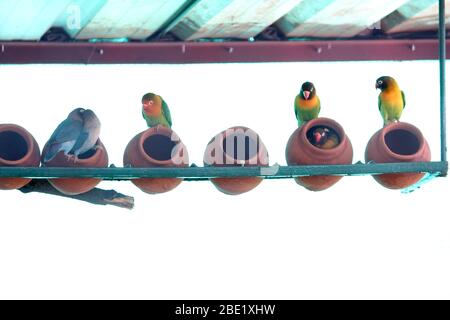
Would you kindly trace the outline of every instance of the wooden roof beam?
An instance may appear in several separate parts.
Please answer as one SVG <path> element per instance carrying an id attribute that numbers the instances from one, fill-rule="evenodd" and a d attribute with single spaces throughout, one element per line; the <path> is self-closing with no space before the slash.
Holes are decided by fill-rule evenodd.
<path id="1" fill-rule="evenodd" d="M 228 38 L 247 39 L 255 36 L 261 32 L 268 26 L 272 24 L 304 0 L 199 0 L 190 9 L 186 11 L 183 17 L 169 30 L 179 38 L 187 41 L 206 38 Z"/>
<path id="2" fill-rule="evenodd" d="M 383 19 L 381 23 L 382 30 L 388 33 L 427 31 L 438 29 L 438 0 L 411 0 Z M 447 11 L 446 18 L 448 24 L 450 21 L 450 12 Z M 450 0 L 446 0 L 446 7 L 450 8 Z"/>
<path id="3" fill-rule="evenodd" d="M 378 22 L 384 17 L 406 3 L 409 0 L 305 0 L 277 22 L 277 26 L 284 32 L 287 37 L 295 38 L 312 37 L 319 37 L 345 38 L 352 37 L 371 27 Z"/>

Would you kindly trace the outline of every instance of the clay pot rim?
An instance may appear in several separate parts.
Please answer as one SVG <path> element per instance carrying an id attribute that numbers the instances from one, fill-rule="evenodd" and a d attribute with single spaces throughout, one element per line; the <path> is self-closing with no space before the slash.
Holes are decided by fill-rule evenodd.
<path id="1" fill-rule="evenodd" d="M 415 126 L 409 123 L 405 122 L 394 122 L 382 128 L 379 136 L 380 142 L 380 146 L 386 151 L 388 155 L 400 161 L 414 161 L 416 155 L 422 152 L 425 146 L 425 139 L 423 135 L 419 129 Z M 390 132 L 396 130 L 402 130 L 407 131 L 413 134 L 417 137 L 419 141 L 419 145 L 418 150 L 414 154 L 408 155 L 403 155 L 392 152 L 385 142 L 385 135 Z"/>
<path id="2" fill-rule="evenodd" d="M 96 158 L 100 157 L 101 152 L 103 152 L 107 153 L 106 149 L 104 145 L 99 138 L 95 144 L 95 146 L 101 146 L 104 150 L 105 151 L 100 150 L 100 148 L 96 149 L 93 155 L 88 158 L 76 159 L 78 160 L 74 163 L 73 161 L 67 161 L 64 163 L 75 165 L 75 167 L 83 167 L 83 166 L 78 164 L 83 164 L 90 165 L 85 167 L 87 167 L 91 166 L 89 162 Z M 55 167 L 50 164 L 56 159 L 53 159 L 47 163 L 42 162 L 42 166 L 45 167 Z M 43 159 L 44 157 L 44 151 L 41 158 Z M 57 167 L 64 167 L 66 166 L 60 165 Z"/>
<path id="3" fill-rule="evenodd" d="M 267 149 L 262 140 L 256 132 L 250 128 L 243 126 L 232 126 L 218 134 L 214 137 L 212 141 L 216 140 L 219 149 L 226 158 L 225 164 L 208 164 L 211 166 L 237 166 L 237 164 L 233 164 L 238 160 L 231 156 L 223 150 L 223 141 L 229 136 L 235 133 L 236 130 L 243 130 L 247 133 L 251 133 L 248 135 L 257 142 L 258 146 L 258 150 L 253 157 L 246 160 L 243 166 L 262 166 L 269 165 L 268 154 Z M 262 161 L 267 160 L 267 163 L 260 163 L 260 157 Z"/>
<path id="4" fill-rule="evenodd" d="M 153 127 L 146 130 L 141 133 L 139 138 L 137 147 L 139 151 L 147 162 L 152 163 L 163 166 L 174 166 L 172 159 L 166 160 L 158 160 L 150 157 L 144 149 L 144 141 L 149 137 L 157 134 L 165 136 L 171 139 L 175 144 L 174 148 L 179 148 L 184 146 L 178 136 L 176 132 L 171 129 L 164 126 L 156 126 L 158 127 Z M 171 138 L 175 136 L 178 138 L 178 141 L 175 141 Z"/>
<path id="5" fill-rule="evenodd" d="M 2 129 L 1 127 L 0 132 L 10 131 L 19 134 L 26 141 L 27 145 L 27 152 L 21 159 L 17 160 L 5 160 L 7 159 L 0 158 L 3 167 L 4 166 L 18 166 L 25 160 L 31 157 L 32 157 L 34 141 L 32 135 L 24 128 L 18 125 L 9 123 L 7 124 L 2 124 Z M 39 167 L 39 164 L 35 165 Z"/>
<path id="6" fill-rule="evenodd" d="M 302 148 L 305 147 L 318 153 L 324 155 L 330 155 L 342 151 L 345 147 L 345 140 L 347 140 L 347 137 L 343 128 L 338 122 L 330 118 L 323 117 L 319 117 L 309 121 L 302 125 L 300 128 L 304 128 L 304 133 L 300 137 L 299 142 Z M 334 148 L 330 149 L 325 149 L 319 148 L 315 146 L 308 140 L 306 135 L 310 129 L 315 126 L 320 126 L 318 125 L 331 127 L 332 129 L 336 131 L 339 136 L 340 140 L 339 145 Z M 301 134 L 303 130 L 299 130 L 297 134 Z"/>

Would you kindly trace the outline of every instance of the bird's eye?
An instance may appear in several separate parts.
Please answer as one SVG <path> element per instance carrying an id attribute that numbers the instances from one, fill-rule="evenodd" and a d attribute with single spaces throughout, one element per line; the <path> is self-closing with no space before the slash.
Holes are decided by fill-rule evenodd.
<path id="1" fill-rule="evenodd" d="M 383 82 L 382 80 L 378 80 L 378 84 L 380 85 L 384 83 Z"/>

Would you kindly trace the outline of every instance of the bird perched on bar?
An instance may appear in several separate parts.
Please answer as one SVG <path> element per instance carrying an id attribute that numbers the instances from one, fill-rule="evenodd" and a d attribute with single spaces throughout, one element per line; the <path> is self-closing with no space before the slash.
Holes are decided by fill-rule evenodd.
<path id="1" fill-rule="evenodd" d="M 78 159 L 78 156 L 94 148 L 99 137 L 101 124 L 98 118 L 92 110 L 81 108 L 77 108 L 72 111 L 64 121 L 59 124 L 46 144 L 47 150 L 43 162 L 45 163 L 51 161 L 59 152 L 63 152 L 69 158 L 74 158 L 75 163 Z"/>
<path id="2" fill-rule="evenodd" d="M 322 149 L 330 149 L 334 148 L 339 145 L 340 141 L 338 134 L 331 128 L 318 126 L 313 128 L 309 130 L 310 133 L 308 137 L 309 141 L 315 146 Z"/>
<path id="3" fill-rule="evenodd" d="M 142 114 L 149 128 L 154 127 L 160 125 L 166 127 L 171 128 L 172 124 L 171 114 L 169 108 L 167 104 L 162 97 L 153 93 L 146 93 L 142 98 Z"/>
<path id="4" fill-rule="evenodd" d="M 302 84 L 300 92 L 295 98 L 294 105 L 295 113 L 298 123 L 299 127 L 306 122 L 318 117 L 321 107 L 320 100 L 317 94 L 313 83 L 309 82 L 306 82 Z"/>
<path id="5" fill-rule="evenodd" d="M 378 97 L 378 107 L 381 115 L 383 119 L 383 125 L 385 126 L 390 123 L 399 121 L 404 108 L 406 103 L 405 98 L 404 92 L 399 88 L 398 84 L 394 78 L 387 76 L 381 76 L 376 81 L 376 89 L 380 89 L 381 91 Z"/>

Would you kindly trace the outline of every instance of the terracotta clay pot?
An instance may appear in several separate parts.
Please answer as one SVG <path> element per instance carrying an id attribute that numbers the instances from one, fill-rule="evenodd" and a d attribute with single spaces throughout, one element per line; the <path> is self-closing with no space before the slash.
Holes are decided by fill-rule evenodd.
<path id="1" fill-rule="evenodd" d="M 351 142 L 345 133 L 341 125 L 332 119 L 324 118 L 318 118 L 309 121 L 295 130 L 289 139 L 286 148 L 286 160 L 289 165 L 324 165 L 351 164 L 353 157 L 353 151 Z M 317 126 L 321 126 L 331 128 L 338 135 L 340 143 L 335 148 L 329 149 L 322 149 L 311 144 L 307 137 L 308 131 Z M 306 177 L 298 177 L 294 180 L 300 185 L 311 191 L 319 191 L 324 190 L 332 186 L 342 178 L 341 176 L 310 176 Z"/>
<path id="2" fill-rule="evenodd" d="M 429 146 L 419 129 L 411 124 L 403 122 L 392 123 L 381 129 L 374 134 L 366 146 L 365 157 L 366 162 L 382 163 L 405 162 L 427 162 L 431 160 L 431 154 Z M 382 174 L 373 176 L 376 181 L 385 187 L 391 189 L 402 189 L 410 186 L 418 182 L 424 175 L 424 173 L 400 173 L 398 174 Z"/>
<path id="3" fill-rule="evenodd" d="M 46 167 L 68 167 L 72 168 L 83 167 L 96 167 L 100 168 L 108 166 L 108 155 L 105 147 L 99 139 L 96 144 L 97 149 L 93 149 L 85 153 L 78 156 L 78 160 L 67 156 L 63 152 L 59 152 L 54 158 L 43 165 Z M 67 195 L 75 195 L 84 193 L 89 191 L 96 187 L 101 181 L 101 179 L 93 178 L 60 178 L 56 179 L 49 179 L 49 182 L 59 191 Z M 42 161 L 46 154 L 48 146 L 45 144 L 42 154 Z"/>
<path id="4" fill-rule="evenodd" d="M 40 159 L 40 150 L 36 141 L 30 133 L 26 129 L 14 124 L 0 124 L 0 167 L 39 167 Z M 0 178 L 0 190 L 8 190 L 17 189 L 22 187 L 29 183 L 32 179 L 24 178 Z"/>
<path id="5" fill-rule="evenodd" d="M 265 166 L 269 165 L 269 159 L 267 149 L 256 132 L 246 127 L 238 126 L 227 129 L 215 136 L 208 144 L 204 154 L 204 166 L 216 166 L 220 167 L 229 166 Z M 261 183 L 262 178 L 256 177 L 239 177 L 237 178 L 214 178 L 210 180 L 220 192 L 231 195 L 238 195 L 249 191 L 253 189 Z"/>
<path id="6" fill-rule="evenodd" d="M 149 129 L 136 135 L 129 143 L 125 150 L 123 160 L 124 166 L 129 166 L 142 168 L 149 167 L 187 167 L 189 163 L 188 153 L 186 148 L 175 132 L 168 128 L 161 126 L 157 126 Z M 167 192 L 178 186 L 184 180 L 179 178 L 141 178 L 132 180 L 133 183 L 143 191 L 150 194 L 155 194 Z"/>

